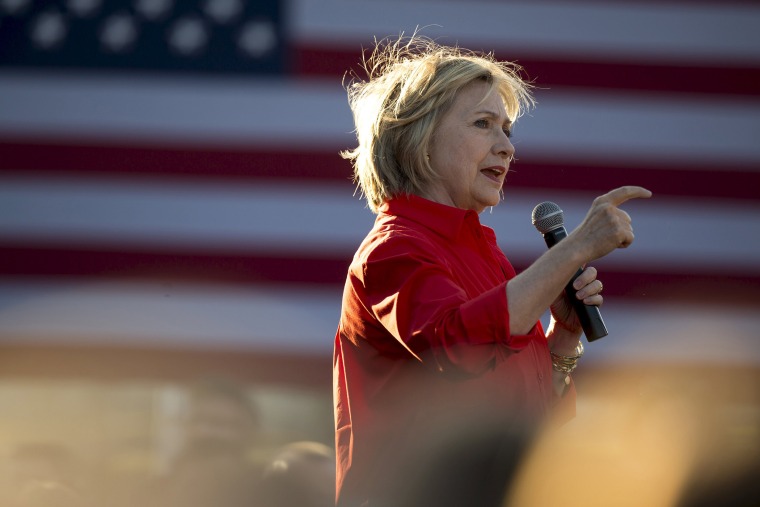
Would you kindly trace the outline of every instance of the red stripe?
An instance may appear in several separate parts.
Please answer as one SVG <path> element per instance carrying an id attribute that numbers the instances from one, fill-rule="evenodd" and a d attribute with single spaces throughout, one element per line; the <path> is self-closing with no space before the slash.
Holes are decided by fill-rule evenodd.
<path id="1" fill-rule="evenodd" d="M 302 183 L 321 181 L 345 182 L 349 186 L 352 174 L 351 165 L 337 154 L 339 149 L 309 152 L 287 151 L 251 148 L 247 149 L 189 146 L 164 146 L 158 147 L 114 144 L 58 144 L 54 142 L 0 142 L 0 173 L 24 173 L 42 176 L 60 174 L 69 177 L 84 176 L 181 177 L 248 180 L 286 180 L 297 179 Z M 753 165 L 721 166 L 720 172 L 707 165 L 680 165 L 674 162 L 627 164 L 623 161 L 586 163 L 548 158 L 542 159 L 520 160 L 514 164 L 508 178 L 508 189 L 553 189 L 576 190 L 603 193 L 620 185 L 635 184 L 649 188 L 658 195 L 697 198 L 716 198 L 758 201 L 760 197 L 756 189 L 760 187 L 760 171 Z"/>
<path id="2" fill-rule="evenodd" d="M 618 162 L 605 163 L 601 162 L 584 163 L 534 159 L 529 162 L 520 160 L 513 165 L 507 178 L 508 188 L 528 188 L 589 191 L 600 194 L 623 185 L 635 184 L 648 188 L 657 196 L 687 197 L 692 199 L 699 198 L 737 199 L 753 201 L 760 201 L 760 194 L 757 190 L 760 186 L 760 173 L 755 166 L 736 167 L 717 170 L 712 166 L 693 164 L 686 166 L 664 163 L 641 163 L 637 165 L 625 165 Z"/>
<path id="3" fill-rule="evenodd" d="M 116 279 L 153 278 L 179 279 L 201 282 L 244 283 L 294 283 L 339 284 L 344 281 L 351 256 L 348 252 L 344 258 L 302 258 L 289 252 L 237 254 L 222 254 L 193 251 L 189 248 L 179 252 L 155 252 L 123 249 L 118 251 L 87 247 L 58 248 L 41 245 L 0 244 L 3 261 L 0 265 L 0 276 L 82 277 L 103 277 Z"/>
<path id="4" fill-rule="evenodd" d="M 86 142 L 73 144 L 61 143 L 53 140 L 10 142 L 0 140 L 0 171 L 78 172 L 83 173 L 170 176 L 196 176 L 222 178 L 333 179 L 349 179 L 351 175 L 351 165 L 339 157 L 337 147 L 332 151 L 307 152 L 254 149 L 192 145 L 160 146 L 95 143 Z"/>
<path id="5" fill-rule="evenodd" d="M 343 285 L 352 253 L 347 251 L 344 256 L 326 257 L 307 257 L 295 255 L 291 252 L 236 254 L 224 254 L 186 251 L 173 253 L 122 250 L 112 251 L 95 248 L 59 248 L 40 245 L 23 245 L 8 244 L 1 245 L 3 261 L 0 265 L 0 276 L 23 279 L 42 277 L 78 277 L 120 279 L 182 280 L 196 282 L 219 282 L 233 284 L 300 284 Z M 600 267 L 605 284 L 605 295 L 609 297 L 678 302 L 704 302 L 704 295 L 710 293 L 710 300 L 719 304 L 746 305 L 760 300 L 760 273 L 727 272 L 725 267 L 706 266 L 699 270 L 684 271 L 672 266 L 650 266 L 647 270 L 627 271 L 618 267 Z M 523 259 L 512 259 L 519 272 L 531 261 Z"/>
<path id="6" fill-rule="evenodd" d="M 499 59 L 517 61 L 524 69 L 527 77 L 541 87 L 578 87 L 590 89 L 629 90 L 656 92 L 676 92 L 680 94 L 713 94 L 751 96 L 760 96 L 760 67 L 727 64 L 718 62 L 714 65 L 676 65 L 672 63 L 601 61 L 577 59 L 567 60 L 516 51 L 496 50 L 496 55 Z M 317 44 L 293 47 L 293 70 L 302 77 L 341 77 L 348 71 L 356 72 L 361 78 L 361 49 L 349 51 L 341 47 L 321 46 Z M 487 51 L 491 48 L 472 48 Z"/>

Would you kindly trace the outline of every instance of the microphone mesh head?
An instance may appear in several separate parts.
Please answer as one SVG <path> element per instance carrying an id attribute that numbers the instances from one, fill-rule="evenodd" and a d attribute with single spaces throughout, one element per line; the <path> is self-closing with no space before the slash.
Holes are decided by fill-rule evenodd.
<path id="1" fill-rule="evenodd" d="M 552 230 L 564 226 L 564 221 L 563 212 L 558 205 L 549 201 L 538 204 L 533 210 L 532 215 L 532 223 L 541 234 L 544 234 Z"/>

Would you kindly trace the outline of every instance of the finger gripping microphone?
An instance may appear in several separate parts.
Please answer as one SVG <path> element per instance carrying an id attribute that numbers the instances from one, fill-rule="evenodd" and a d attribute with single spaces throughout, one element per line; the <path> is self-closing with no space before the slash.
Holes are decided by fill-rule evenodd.
<path id="1" fill-rule="evenodd" d="M 564 226 L 563 212 L 558 205 L 552 202 L 547 201 L 537 205 L 532 211 L 532 223 L 543 236 L 548 247 L 552 247 L 567 236 L 567 232 Z M 573 288 L 573 283 L 583 271 L 581 267 L 565 286 L 565 291 L 578 317 L 587 340 L 590 342 L 606 336 L 608 332 L 602 318 L 598 307 L 594 305 L 586 305 L 574 295 L 577 291 Z"/>

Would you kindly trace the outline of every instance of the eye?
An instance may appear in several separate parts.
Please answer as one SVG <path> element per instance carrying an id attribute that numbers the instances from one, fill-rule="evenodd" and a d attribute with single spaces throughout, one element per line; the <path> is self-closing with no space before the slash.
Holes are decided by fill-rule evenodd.
<path id="1" fill-rule="evenodd" d="M 491 122 L 487 119 L 479 119 L 474 122 L 475 126 L 479 128 L 489 128 Z"/>
<path id="2" fill-rule="evenodd" d="M 511 125 L 509 126 L 504 126 L 502 129 L 505 134 L 508 137 L 506 138 L 511 138 L 512 136 L 512 129 Z"/>

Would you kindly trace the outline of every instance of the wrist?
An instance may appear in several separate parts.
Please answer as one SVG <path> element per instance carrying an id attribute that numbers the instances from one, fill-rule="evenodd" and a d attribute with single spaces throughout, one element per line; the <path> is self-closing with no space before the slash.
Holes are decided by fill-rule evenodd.
<path id="1" fill-rule="evenodd" d="M 572 354 L 568 355 L 565 355 L 550 351 L 553 369 L 554 371 L 568 376 L 576 369 L 578 362 L 584 353 L 584 347 L 582 342 L 578 340 L 577 345 Z"/>
<path id="2" fill-rule="evenodd" d="M 552 329 L 555 333 L 560 330 L 570 334 L 575 337 L 579 336 L 581 330 L 580 326 L 576 327 L 571 327 L 562 321 L 553 316 L 552 319 Z"/>
<path id="3" fill-rule="evenodd" d="M 547 338 L 549 343 L 549 347 L 552 352 L 565 356 L 572 356 L 580 341 L 581 329 L 573 329 L 552 317 L 550 326 L 547 332 Z"/>
<path id="4" fill-rule="evenodd" d="M 584 241 L 573 231 L 564 239 L 555 245 L 551 250 L 557 250 L 565 261 L 576 270 L 578 266 L 582 266 L 589 262 L 590 257 L 589 253 L 585 253 L 583 250 L 588 247 L 589 241 Z"/>

